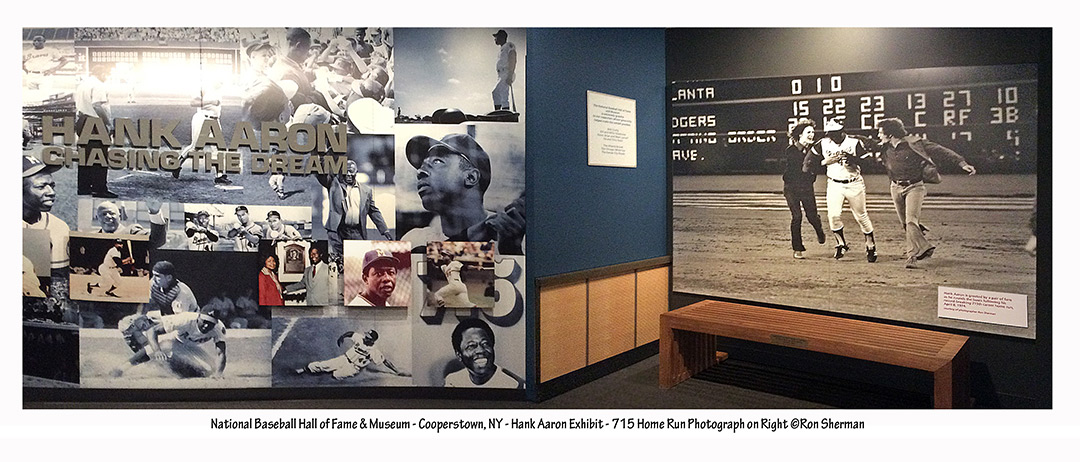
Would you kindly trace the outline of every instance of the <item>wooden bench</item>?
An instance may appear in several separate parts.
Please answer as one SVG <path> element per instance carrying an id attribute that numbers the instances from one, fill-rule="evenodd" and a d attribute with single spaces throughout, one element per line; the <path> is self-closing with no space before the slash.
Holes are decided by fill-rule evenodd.
<path id="1" fill-rule="evenodd" d="M 717 363 L 715 336 L 739 339 L 831 354 L 927 371 L 934 375 L 934 408 L 968 407 L 968 362 L 965 336 L 905 327 L 792 311 L 707 300 L 661 314 L 660 325 L 660 388 L 668 389 Z"/>

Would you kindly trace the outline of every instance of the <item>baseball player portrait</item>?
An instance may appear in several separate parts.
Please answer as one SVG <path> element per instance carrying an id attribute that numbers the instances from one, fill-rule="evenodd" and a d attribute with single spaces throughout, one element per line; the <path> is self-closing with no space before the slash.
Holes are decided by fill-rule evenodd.
<path id="1" fill-rule="evenodd" d="M 366 252 L 363 259 L 362 272 L 363 289 L 349 302 L 349 306 L 387 306 L 388 301 L 394 293 L 397 283 L 399 268 L 404 265 L 391 251 L 380 248 L 376 248 Z"/>
<path id="2" fill-rule="evenodd" d="M 408 230 L 400 239 L 414 243 L 421 250 L 427 242 L 442 241 L 465 241 L 474 242 L 497 241 L 499 252 L 506 254 L 522 254 L 525 229 L 525 196 L 521 194 L 500 211 L 492 212 L 485 209 L 485 195 L 493 180 L 490 156 L 472 135 L 460 133 L 453 133 L 438 139 L 422 135 L 412 137 L 404 148 L 407 161 L 416 169 L 415 187 L 423 208 L 436 215 L 428 225 Z"/>
<path id="3" fill-rule="evenodd" d="M 495 364 L 495 336 L 493 330 L 484 320 L 477 318 L 469 318 L 460 322 L 455 328 L 451 336 L 451 342 L 456 356 L 464 368 L 447 375 L 444 380 L 444 387 L 477 388 L 524 388 L 524 380 L 518 376 Z"/>
<path id="4" fill-rule="evenodd" d="M 23 156 L 23 195 L 23 229 L 34 229 L 47 230 L 50 236 L 51 267 L 54 271 L 61 270 L 65 274 L 69 264 L 68 247 L 70 228 L 63 220 L 50 213 L 56 202 L 56 183 L 51 175 L 61 167 L 57 166 L 47 166 L 36 158 L 29 156 Z"/>
<path id="5" fill-rule="evenodd" d="M 343 241 L 349 239 L 368 240 L 367 222 L 369 217 L 383 239 L 389 240 L 393 239 L 382 213 L 376 204 L 372 188 L 357 179 L 359 173 L 357 163 L 350 159 L 347 163 L 347 172 L 337 175 L 316 175 L 317 179 L 324 188 L 329 204 L 325 227 L 329 242 L 331 255 L 339 258 L 343 253 Z"/>
<path id="6" fill-rule="evenodd" d="M 821 165 L 825 166 L 828 179 L 826 193 L 827 213 L 830 227 L 836 240 L 834 259 L 841 259 L 850 248 L 844 234 L 844 224 L 842 218 L 843 205 L 847 203 L 865 238 L 867 262 L 874 263 L 877 259 L 876 246 L 873 233 L 874 229 L 866 208 L 866 192 L 860 164 L 867 156 L 867 150 L 862 141 L 854 137 L 850 137 L 845 134 L 843 125 L 836 119 L 826 121 L 824 128 L 825 136 L 819 141 L 822 155 Z"/>
<path id="7" fill-rule="evenodd" d="M 337 357 L 322 361 L 315 361 L 295 370 L 296 375 L 329 373 L 334 379 L 341 380 L 356 376 L 365 370 L 375 373 L 387 373 L 409 378 L 410 373 L 398 369 L 375 344 L 379 338 L 378 332 L 372 329 L 360 333 L 349 331 L 341 335 L 337 340 L 338 348 L 344 348 L 344 353 Z"/>
<path id="8" fill-rule="evenodd" d="M 210 222 L 210 213 L 205 210 L 199 210 L 194 217 L 185 224 L 184 232 L 188 240 L 188 250 L 205 251 L 214 251 L 220 236 Z"/>
<path id="9" fill-rule="evenodd" d="M 248 208 L 243 205 L 235 207 L 234 212 L 237 220 L 227 232 L 226 237 L 233 240 L 233 247 L 234 251 L 245 252 L 254 252 L 258 251 L 259 243 L 263 231 L 259 225 L 251 220 L 250 214 Z"/>
<path id="10" fill-rule="evenodd" d="M 47 94 L 53 89 L 49 78 L 68 63 L 67 59 L 60 50 L 52 46 L 46 46 L 46 38 L 40 34 L 34 36 L 29 47 L 23 49 L 22 65 L 23 75 L 23 85 L 24 89 L 33 91 L 37 94 Z"/>
<path id="11" fill-rule="evenodd" d="M 304 237 L 291 225 L 287 224 L 282 221 L 281 213 L 275 210 L 268 211 L 266 219 L 266 225 L 263 230 L 262 239 L 273 243 L 279 241 L 300 240 Z"/>

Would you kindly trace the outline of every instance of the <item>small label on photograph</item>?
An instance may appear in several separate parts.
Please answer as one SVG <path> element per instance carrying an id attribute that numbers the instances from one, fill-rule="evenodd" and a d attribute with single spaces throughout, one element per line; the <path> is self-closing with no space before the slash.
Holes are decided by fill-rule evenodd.
<path id="1" fill-rule="evenodd" d="M 940 317 L 1020 327 L 1027 327 L 1027 295 L 944 287 L 938 286 L 938 316 Z"/>

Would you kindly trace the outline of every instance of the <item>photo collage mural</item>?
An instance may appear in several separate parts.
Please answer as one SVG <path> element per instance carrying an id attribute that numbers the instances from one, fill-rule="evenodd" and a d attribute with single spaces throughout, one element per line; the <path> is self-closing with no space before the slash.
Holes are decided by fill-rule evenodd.
<path id="1" fill-rule="evenodd" d="M 135 388 L 139 389 L 393 386 L 521 389 L 525 381 L 525 31 L 521 29 L 411 29 L 376 27 L 294 28 L 189 28 L 95 27 L 23 29 L 23 353 L 24 387 Z"/>

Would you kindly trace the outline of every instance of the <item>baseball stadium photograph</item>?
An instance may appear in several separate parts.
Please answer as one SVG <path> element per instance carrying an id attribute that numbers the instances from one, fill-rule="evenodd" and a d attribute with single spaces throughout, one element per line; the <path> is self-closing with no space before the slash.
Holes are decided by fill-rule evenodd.
<path id="1" fill-rule="evenodd" d="M 1035 148 L 1036 81 L 1034 65 L 937 68 L 807 77 L 681 82 L 673 84 L 671 141 L 673 154 L 673 291 L 1028 338 L 1035 336 L 1036 276 L 1035 208 L 1037 183 Z M 951 293 L 967 299 L 1010 300 L 1008 308 L 952 304 Z"/>
<path id="2" fill-rule="evenodd" d="M 397 123 L 411 123 L 457 124 L 468 121 L 517 122 L 524 117 L 526 104 L 525 93 L 526 34 L 524 29 L 474 28 L 463 29 L 429 28 L 410 28 L 396 30 L 395 44 L 399 53 L 396 58 L 397 84 L 396 102 L 398 109 Z"/>

